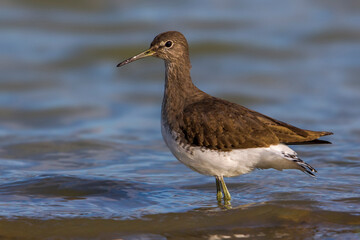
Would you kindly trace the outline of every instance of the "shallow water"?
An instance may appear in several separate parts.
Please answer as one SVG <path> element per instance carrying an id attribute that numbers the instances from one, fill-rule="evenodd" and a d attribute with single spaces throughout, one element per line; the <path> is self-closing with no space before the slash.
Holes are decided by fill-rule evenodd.
<path id="1" fill-rule="evenodd" d="M 178 3 L 166 1 L 59 1 L 55 2 L 14 0 L 1 2 L 0 22 L 0 239 L 194 239 L 198 238 L 211 239 L 245 238 L 268 239 L 360 239 L 360 79 L 360 34 L 358 30 L 360 19 L 360 6 L 358 1 L 276 1 L 266 7 L 261 1 L 228 1 L 220 3 L 205 1 L 183 1 Z M 119 69 L 115 68 L 117 63 L 147 48 L 155 35 L 166 30 L 179 30 L 185 34 L 190 44 L 193 80 L 199 88 L 211 94 L 246 106 L 281 120 L 306 129 L 333 131 L 335 135 L 324 138 L 333 141 L 332 145 L 310 146 L 293 146 L 301 157 L 318 170 L 317 178 L 313 179 L 296 170 L 282 171 L 264 170 L 226 180 L 233 198 L 231 210 L 218 205 L 215 198 L 215 182 L 213 178 L 200 175 L 186 168 L 171 155 L 162 140 L 160 132 L 160 109 L 164 80 L 164 63 L 157 59 L 145 59 Z"/>

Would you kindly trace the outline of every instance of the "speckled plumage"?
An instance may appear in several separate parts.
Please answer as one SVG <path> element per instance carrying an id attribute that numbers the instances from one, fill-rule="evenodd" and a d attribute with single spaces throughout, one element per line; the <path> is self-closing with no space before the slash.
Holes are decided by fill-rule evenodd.
<path id="1" fill-rule="evenodd" d="M 274 119 L 237 104 L 211 96 L 197 88 L 191 80 L 190 71 L 191 67 L 187 40 L 180 32 L 172 31 L 160 34 L 155 37 L 148 50 L 122 62 L 117 66 L 122 66 L 133 61 L 149 56 L 159 57 L 165 61 L 166 76 L 161 118 L 162 124 L 162 133 L 166 143 L 177 159 L 192 169 L 206 175 L 211 175 L 216 177 L 219 201 L 219 190 L 221 185 L 225 195 L 224 200 L 230 200 L 230 195 L 223 180 L 224 176 L 235 176 L 249 172 L 257 168 L 261 169 L 274 168 L 279 170 L 286 169 L 299 169 L 312 175 L 316 170 L 300 159 L 294 151 L 284 144 L 330 143 L 317 138 L 332 134 L 332 132 L 304 130 Z"/>

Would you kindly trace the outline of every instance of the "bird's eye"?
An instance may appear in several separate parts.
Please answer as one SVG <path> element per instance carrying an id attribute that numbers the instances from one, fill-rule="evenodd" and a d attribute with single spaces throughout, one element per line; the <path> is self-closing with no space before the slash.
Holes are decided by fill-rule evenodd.
<path id="1" fill-rule="evenodd" d="M 171 47 L 172 46 L 172 42 L 171 41 L 167 41 L 165 44 L 166 47 Z"/>

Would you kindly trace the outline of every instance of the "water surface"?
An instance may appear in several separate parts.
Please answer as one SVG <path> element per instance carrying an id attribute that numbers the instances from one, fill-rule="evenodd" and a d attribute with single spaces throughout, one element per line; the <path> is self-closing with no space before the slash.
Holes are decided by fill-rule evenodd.
<path id="1" fill-rule="evenodd" d="M 360 35 L 358 29 L 360 18 L 360 6 L 357 1 L 276 1 L 265 6 L 259 1 L 228 1 L 219 3 L 206 1 L 183 1 L 178 3 L 166 1 L 64 1 L 56 2 L 15 0 L 2 2 L 0 10 L 0 217 L 0 237 L 7 239 L 211 239 L 355 239 L 360 238 L 360 107 Z M 215 179 L 191 171 L 176 160 L 163 143 L 160 131 L 160 108 L 164 82 L 164 63 L 158 59 L 142 60 L 119 69 L 115 68 L 117 63 L 147 48 L 155 35 L 166 30 L 177 30 L 185 33 L 190 45 L 193 80 L 199 88 L 211 94 L 246 106 L 301 128 L 332 131 L 334 135 L 326 138 L 332 145 L 293 147 L 302 158 L 318 170 L 316 180 L 296 170 L 282 171 L 264 170 L 226 180 L 233 198 L 231 210 L 218 205 L 215 198 Z"/>

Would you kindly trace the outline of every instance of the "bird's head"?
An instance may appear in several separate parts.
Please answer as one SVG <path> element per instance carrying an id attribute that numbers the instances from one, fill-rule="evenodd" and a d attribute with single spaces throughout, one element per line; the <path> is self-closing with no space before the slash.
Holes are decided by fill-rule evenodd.
<path id="1" fill-rule="evenodd" d="M 188 45 L 186 38 L 180 32 L 174 31 L 170 31 L 159 34 L 155 37 L 151 44 L 149 49 L 134 56 L 125 60 L 117 65 L 117 68 L 127 64 L 140 59 L 151 56 L 157 57 L 162 59 L 168 62 L 174 62 L 186 60 L 187 61 L 189 60 Z"/>

